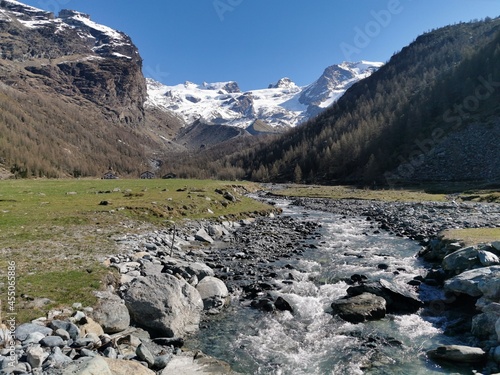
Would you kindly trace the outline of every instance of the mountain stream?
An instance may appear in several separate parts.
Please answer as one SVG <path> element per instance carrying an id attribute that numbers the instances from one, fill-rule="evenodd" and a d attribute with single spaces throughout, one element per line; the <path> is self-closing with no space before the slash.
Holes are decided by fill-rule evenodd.
<path id="1" fill-rule="evenodd" d="M 294 312 L 284 311 L 270 313 L 251 308 L 248 302 L 234 297 L 230 307 L 223 313 L 210 319 L 189 343 L 210 355 L 227 361 L 235 371 L 244 374 L 300 375 L 331 374 L 381 374 L 416 375 L 446 373 L 471 374 L 471 368 L 443 367 L 427 359 L 425 352 L 439 344 L 459 344 L 458 339 L 445 336 L 443 331 L 448 321 L 438 312 L 428 308 L 409 315 L 389 314 L 382 320 L 351 324 L 331 314 L 331 302 L 345 296 L 349 286 L 346 281 L 354 274 L 363 274 L 371 280 L 388 279 L 403 285 L 418 276 L 426 276 L 426 265 L 416 255 L 420 248 L 416 242 L 382 232 L 374 231 L 373 223 L 363 218 L 348 218 L 324 212 L 310 211 L 290 205 L 286 200 L 275 200 L 276 205 L 283 209 L 283 214 L 303 220 L 313 220 L 321 223 L 320 234 L 311 240 L 311 249 L 295 260 L 287 259 L 287 265 L 293 265 L 293 270 L 277 261 L 276 271 L 281 288 L 271 293 L 275 299 L 281 295 L 292 307 Z M 418 296 L 425 302 L 443 298 L 439 289 L 422 284 Z"/>

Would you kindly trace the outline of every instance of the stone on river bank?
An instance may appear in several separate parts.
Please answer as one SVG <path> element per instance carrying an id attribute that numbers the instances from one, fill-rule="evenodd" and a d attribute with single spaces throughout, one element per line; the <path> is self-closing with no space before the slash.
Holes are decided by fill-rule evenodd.
<path id="1" fill-rule="evenodd" d="M 227 303 L 228 301 L 229 293 L 227 288 L 223 281 L 215 277 L 207 276 L 200 281 L 196 287 L 203 301 L 204 309 L 213 312 L 220 312 Z"/>
<path id="2" fill-rule="evenodd" d="M 483 296 L 492 300 L 496 300 L 500 299 L 500 266 L 491 266 L 488 267 L 470 270 L 465 272 L 450 279 L 445 282 L 445 290 L 452 292 L 466 294 L 473 297 L 479 297 Z"/>
<path id="3" fill-rule="evenodd" d="M 167 274 L 161 274 L 138 278 L 128 285 L 124 293 L 124 299 L 132 319 L 140 326 L 168 337 L 184 336 L 199 330 L 200 314 L 203 309 L 203 302 L 198 291 L 184 280 Z"/>
<path id="4" fill-rule="evenodd" d="M 480 264 L 478 256 L 478 250 L 474 247 L 468 247 L 456 251 L 450 254 L 445 256 L 442 263 L 442 268 L 447 271 L 451 271 L 459 273 L 472 268 Z"/>
<path id="5" fill-rule="evenodd" d="M 105 333 L 111 334 L 121 332 L 130 326 L 130 314 L 122 299 L 110 292 L 101 292 L 97 294 L 99 302 L 92 314 L 93 319 L 102 326 Z"/>

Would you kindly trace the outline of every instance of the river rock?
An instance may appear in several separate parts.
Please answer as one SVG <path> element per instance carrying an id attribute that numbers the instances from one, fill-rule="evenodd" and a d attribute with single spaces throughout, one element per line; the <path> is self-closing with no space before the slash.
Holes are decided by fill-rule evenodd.
<path id="1" fill-rule="evenodd" d="M 150 351 L 145 345 L 141 343 L 137 348 L 136 351 L 137 356 L 140 360 L 145 362 L 147 363 L 149 367 L 153 366 L 155 362 L 155 358 L 154 357 Z"/>
<path id="2" fill-rule="evenodd" d="M 57 336 L 48 336 L 40 340 L 40 344 L 44 347 L 51 347 L 49 348 L 56 347 L 61 347 L 65 345 L 64 341 L 61 337 Z"/>
<path id="3" fill-rule="evenodd" d="M 124 293 L 125 304 L 129 310 L 132 319 L 140 326 L 152 330 L 159 335 L 164 335 L 168 337 L 183 336 L 188 333 L 196 332 L 200 321 L 200 314 L 203 309 L 203 302 L 198 291 L 184 280 L 179 279 L 173 276 L 166 274 L 159 275 L 151 275 L 147 277 L 141 277 L 132 282 Z"/>
<path id="4" fill-rule="evenodd" d="M 220 312 L 227 303 L 229 294 L 228 290 L 224 282 L 216 277 L 206 276 L 200 281 L 196 287 L 203 301 L 204 309 L 213 312 Z"/>
<path id="5" fill-rule="evenodd" d="M 143 365 L 138 362 L 134 361 L 115 359 L 108 358 L 104 358 L 107 365 L 113 375 L 155 375 L 155 372 L 149 369 Z"/>
<path id="6" fill-rule="evenodd" d="M 280 311 L 288 311 L 293 313 L 293 309 L 289 302 L 284 299 L 284 298 L 280 296 L 280 297 L 277 298 L 274 304 L 275 304 L 276 309 Z"/>
<path id="7" fill-rule="evenodd" d="M 482 265 L 482 266 L 486 267 L 494 265 L 500 264 L 500 260 L 499 257 L 491 252 L 484 250 L 479 250 L 478 252 L 478 256 L 479 260 Z"/>
<path id="8" fill-rule="evenodd" d="M 45 360 L 49 355 L 49 353 L 45 352 L 41 346 L 37 344 L 28 349 L 26 352 L 27 357 L 27 361 L 32 368 L 40 368 Z"/>
<path id="9" fill-rule="evenodd" d="M 447 271 L 451 271 L 457 273 L 459 273 L 472 268 L 476 266 L 480 265 L 478 254 L 478 250 L 474 247 L 468 247 L 456 251 L 444 257 L 442 264 L 442 268 Z"/>
<path id="10" fill-rule="evenodd" d="M 211 244 L 214 243 L 214 239 L 208 234 L 204 228 L 200 228 L 197 232 L 196 231 L 195 238 L 197 241 L 209 243 Z"/>
<path id="11" fill-rule="evenodd" d="M 497 251 L 500 251 L 500 241 L 495 241 L 491 243 L 491 247 Z"/>
<path id="12" fill-rule="evenodd" d="M 122 299 L 110 292 L 108 292 L 99 295 L 100 299 L 98 304 L 92 314 L 92 318 L 99 324 L 100 324 L 104 332 L 110 334 L 121 332 L 128 328 L 130 324 L 130 314 Z"/>
<path id="13" fill-rule="evenodd" d="M 23 339 L 23 345 L 36 344 L 38 344 L 40 341 L 41 340 L 47 336 L 40 332 L 32 332 L 34 333 L 30 333 L 24 341 Z"/>
<path id="14" fill-rule="evenodd" d="M 216 224 L 211 224 L 213 225 L 209 225 L 207 229 L 210 236 L 215 238 L 219 238 L 228 233 L 228 232 L 222 225 Z"/>
<path id="15" fill-rule="evenodd" d="M 60 337 L 64 340 L 66 341 L 70 339 L 71 337 L 67 331 L 63 329 L 57 329 L 54 333 L 55 336 L 59 336 Z"/>
<path id="16" fill-rule="evenodd" d="M 500 312 L 497 313 L 488 311 L 474 316 L 472 319 L 472 325 L 471 332 L 475 337 L 486 340 L 491 338 L 496 341 L 497 337 L 495 330 L 495 326 L 497 321 L 500 317 Z"/>
<path id="17" fill-rule="evenodd" d="M 332 304 L 333 314 L 338 315 L 343 319 L 352 323 L 360 323 L 369 320 L 375 320 L 384 318 L 386 311 L 386 303 L 385 299 L 370 293 L 363 293 L 363 294 L 348 298 L 335 301 Z"/>
<path id="18" fill-rule="evenodd" d="M 466 294 L 475 297 L 485 296 L 487 298 L 494 300 L 500 298 L 500 266 L 491 266 L 483 268 L 466 271 L 450 279 L 445 282 L 445 290 L 452 292 Z"/>
<path id="19" fill-rule="evenodd" d="M 101 336 L 105 333 L 104 332 L 102 328 L 99 324 L 89 317 L 87 317 L 82 320 L 83 325 L 80 326 L 80 334 L 85 337 L 90 334 L 96 335 L 97 337 Z"/>
<path id="20" fill-rule="evenodd" d="M 47 359 L 51 364 L 52 367 L 54 367 L 58 368 L 63 366 L 72 362 L 72 359 L 66 355 L 62 352 L 61 348 L 57 347 L 52 348 L 52 352 Z"/>
<path id="21" fill-rule="evenodd" d="M 54 320 L 49 323 L 49 327 L 53 329 L 53 330 L 62 329 L 69 333 L 71 339 L 75 340 L 79 338 L 80 334 L 80 330 L 75 324 L 68 321 L 56 320 Z"/>
<path id="22" fill-rule="evenodd" d="M 448 345 L 444 346 L 439 346 L 438 348 L 427 351 L 427 355 L 432 359 L 437 360 L 444 360 L 453 362 L 466 363 L 475 363 L 483 361 L 486 357 L 486 353 L 480 348 L 457 345 Z"/>
<path id="23" fill-rule="evenodd" d="M 192 352 L 183 352 L 182 354 L 174 356 L 160 374 L 163 375 L 169 375 L 173 374 L 178 375 L 191 375 L 195 374 L 208 375 L 228 375 L 235 374 L 227 363 L 224 362 L 211 357 L 206 356 L 199 352 L 194 353 Z"/>
<path id="24" fill-rule="evenodd" d="M 385 299 L 387 304 L 387 309 L 389 312 L 404 313 L 416 313 L 423 305 L 422 301 L 421 301 L 412 289 L 411 291 L 408 286 L 399 284 L 382 279 L 377 282 L 371 283 L 367 283 L 360 285 L 347 288 L 347 294 L 350 296 L 356 296 L 365 293 L 369 293 L 374 294 Z"/>
<path id="25" fill-rule="evenodd" d="M 41 333 L 45 336 L 51 335 L 53 330 L 49 328 L 41 325 L 30 323 L 24 323 L 26 324 L 22 324 L 17 327 L 15 332 L 15 336 L 18 340 L 22 341 L 26 340 L 28 336 L 32 333 L 37 332 Z"/>
<path id="26" fill-rule="evenodd" d="M 114 375 L 118 373 L 113 373 L 110 369 L 105 359 L 99 355 L 95 357 L 83 357 L 71 362 L 64 366 L 60 369 L 51 368 L 47 369 L 46 374 L 49 375 Z"/>

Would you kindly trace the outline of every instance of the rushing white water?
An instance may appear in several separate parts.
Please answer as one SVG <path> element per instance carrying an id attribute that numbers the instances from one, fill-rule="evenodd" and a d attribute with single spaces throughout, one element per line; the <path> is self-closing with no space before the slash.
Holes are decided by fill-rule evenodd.
<path id="1" fill-rule="evenodd" d="M 412 241 L 380 233 L 374 234 L 373 224 L 363 219 L 343 219 L 336 215 L 320 212 L 312 212 L 289 206 L 283 200 L 280 204 L 286 215 L 296 216 L 306 220 L 316 220 L 322 223 L 321 237 L 314 243 L 318 248 L 309 250 L 299 259 L 291 263 L 295 269 L 277 270 L 282 287 L 278 292 L 272 292 L 273 297 L 281 296 L 292 306 L 293 312 L 266 313 L 244 306 L 236 297 L 229 310 L 210 323 L 208 329 L 202 330 L 193 344 L 208 354 L 228 361 L 235 371 L 246 374 L 298 375 L 333 374 L 385 374 L 412 375 L 446 373 L 470 373 L 470 369 L 442 368 L 426 359 L 425 351 L 438 344 L 451 343 L 450 339 L 443 335 L 441 330 L 446 321 L 441 317 L 422 316 L 418 314 L 402 315 L 387 315 L 385 319 L 358 324 L 352 324 L 332 315 L 330 306 L 333 301 L 346 295 L 346 290 L 349 286 L 344 280 L 355 274 L 363 274 L 373 281 L 384 277 L 404 284 L 418 275 L 425 275 L 424 264 L 415 256 L 420 247 Z M 440 291 L 424 286 L 419 295 L 424 300 L 430 300 L 439 295 Z M 379 269 L 379 263 L 390 266 L 385 270 Z"/>

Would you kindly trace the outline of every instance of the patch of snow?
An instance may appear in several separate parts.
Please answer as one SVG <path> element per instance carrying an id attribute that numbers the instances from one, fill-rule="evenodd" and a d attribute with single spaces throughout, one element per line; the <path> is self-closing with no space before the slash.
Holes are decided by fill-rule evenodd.
<path id="1" fill-rule="evenodd" d="M 95 22 L 86 17 L 84 14 L 78 12 L 74 12 L 74 14 L 71 18 L 74 20 L 79 22 L 90 28 L 101 32 L 108 36 L 112 39 L 121 41 L 123 38 L 122 34 L 115 30 L 107 26 L 102 25 Z"/>
<path id="2" fill-rule="evenodd" d="M 112 55 L 116 57 L 130 59 L 132 59 L 132 57 L 128 56 L 115 52 L 113 52 Z"/>
<path id="3" fill-rule="evenodd" d="M 53 23 L 51 20 L 23 20 L 19 19 L 18 21 L 26 27 L 32 29 L 34 29 L 42 27 L 49 25 Z"/>

